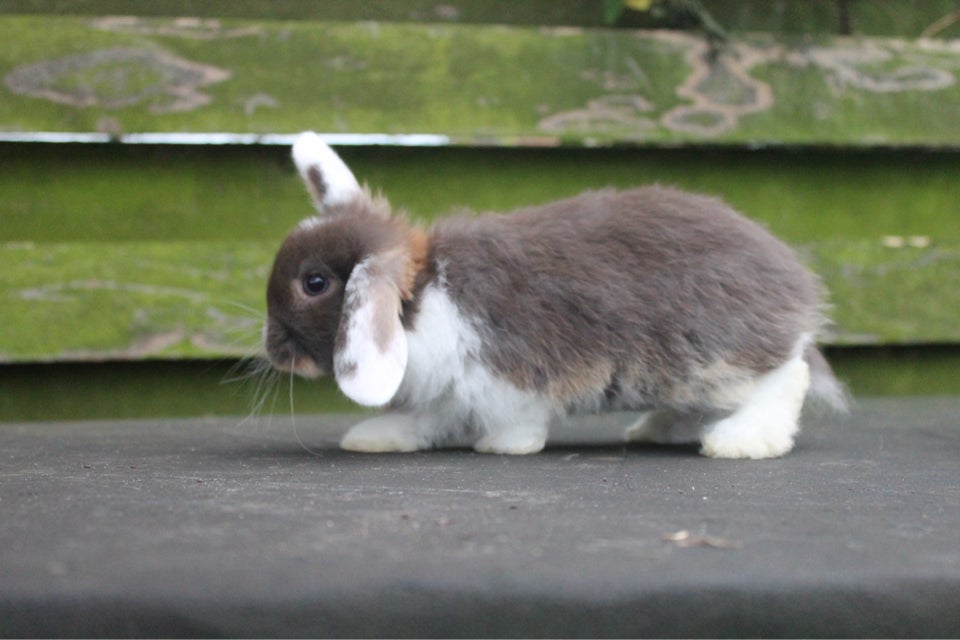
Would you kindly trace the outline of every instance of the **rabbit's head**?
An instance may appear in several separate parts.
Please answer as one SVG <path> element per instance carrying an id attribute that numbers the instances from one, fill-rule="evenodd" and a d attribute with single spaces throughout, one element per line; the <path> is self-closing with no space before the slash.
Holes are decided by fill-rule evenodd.
<path id="1" fill-rule="evenodd" d="M 408 225 L 402 216 L 392 216 L 389 204 L 359 185 L 349 168 L 316 134 L 309 132 L 300 135 L 293 147 L 294 160 L 319 214 L 305 220 L 286 237 L 275 258 L 267 289 L 268 314 L 263 336 L 267 355 L 274 367 L 310 378 L 333 373 L 341 390 L 351 399 L 367 407 L 387 404 L 399 388 L 407 363 L 407 344 L 401 317 L 403 301 L 410 298 L 414 280 L 426 254 L 426 235 Z"/>

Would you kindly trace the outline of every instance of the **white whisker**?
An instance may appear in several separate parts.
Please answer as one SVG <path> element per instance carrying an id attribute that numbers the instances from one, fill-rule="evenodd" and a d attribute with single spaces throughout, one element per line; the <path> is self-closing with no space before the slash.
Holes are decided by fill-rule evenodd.
<path id="1" fill-rule="evenodd" d="M 276 396 L 278 374 L 265 360 L 258 358 L 245 358 L 234 365 L 222 382 L 223 384 L 232 383 L 239 383 L 243 387 L 253 387 L 252 394 L 251 408 L 249 414 L 239 423 L 243 425 L 260 417 L 267 401 L 271 395 Z M 240 372 L 240 368 L 246 368 L 245 372 Z"/>
<path id="2" fill-rule="evenodd" d="M 320 457 L 322 454 L 306 445 L 299 435 L 296 422 L 294 396 L 294 372 L 296 361 L 295 355 L 294 357 L 289 377 L 289 395 L 290 421 L 294 435 L 297 441 L 303 449 L 312 455 Z"/>

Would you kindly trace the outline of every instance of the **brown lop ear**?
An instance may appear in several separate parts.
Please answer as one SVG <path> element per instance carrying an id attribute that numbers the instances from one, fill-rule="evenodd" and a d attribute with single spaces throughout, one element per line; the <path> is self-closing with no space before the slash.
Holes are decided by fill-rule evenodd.
<path id="1" fill-rule="evenodd" d="M 294 161 L 318 212 L 324 215 L 328 214 L 331 208 L 338 205 L 347 204 L 363 192 L 354 175 L 340 157 L 314 132 L 308 131 L 300 134 L 294 143 L 292 153 Z"/>
<path id="2" fill-rule="evenodd" d="M 383 406 L 391 400 L 400 386 L 407 365 L 407 342 L 401 320 L 401 292 L 398 283 L 398 267 L 402 273 L 404 256 L 395 251 L 392 255 L 370 257 L 356 265 L 347 283 L 339 328 L 334 345 L 334 374 L 341 391 L 355 402 L 365 406 Z"/>

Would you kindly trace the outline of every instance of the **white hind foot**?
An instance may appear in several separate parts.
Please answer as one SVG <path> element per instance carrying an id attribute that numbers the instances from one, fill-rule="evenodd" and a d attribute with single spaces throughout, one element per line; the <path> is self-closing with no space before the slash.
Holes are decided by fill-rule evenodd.
<path id="1" fill-rule="evenodd" d="M 716 458 L 738 458 L 761 459 L 781 456 L 792 450 L 795 435 L 799 429 L 798 420 L 810 380 L 808 366 L 801 356 L 796 356 L 777 369 L 758 378 L 755 387 L 745 402 L 729 416 L 707 427 L 701 440 L 703 455 Z"/>
<path id="2" fill-rule="evenodd" d="M 428 448 L 430 444 L 423 435 L 414 416 L 406 414 L 391 413 L 374 417 L 359 423 L 350 428 L 340 441 L 341 449 L 358 452 L 376 453 L 395 452 L 410 452 Z"/>

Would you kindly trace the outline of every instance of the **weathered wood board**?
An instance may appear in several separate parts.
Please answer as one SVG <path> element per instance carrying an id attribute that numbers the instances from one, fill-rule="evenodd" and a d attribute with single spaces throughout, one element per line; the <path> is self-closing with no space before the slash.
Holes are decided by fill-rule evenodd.
<path id="1" fill-rule="evenodd" d="M 516 207 L 542 203 L 591 189 L 635 187 L 657 182 L 721 197 L 792 243 L 869 239 L 879 242 L 884 235 L 929 236 L 936 242 L 960 240 L 959 153 L 720 149 L 561 149 L 339 147 L 339 151 L 360 179 L 389 197 L 394 206 L 425 222 L 458 209 L 506 211 Z M 65 242 L 262 240 L 278 244 L 288 230 L 312 210 L 290 159 L 290 147 L 173 147 L 169 146 L 0 144 L 0 242 Z"/>
<path id="2" fill-rule="evenodd" d="M 264 284 L 273 251 L 290 227 L 312 211 L 284 148 L 150 148 L 119 145 L 0 145 L 0 297 L 0 356 L 7 361 L 129 359 L 143 357 L 214 357 L 238 355 L 257 347 Z M 656 181 L 721 196 L 802 250 L 832 288 L 837 325 L 836 344 L 908 344 L 956 341 L 960 328 L 957 322 L 960 189 L 954 188 L 960 157 L 950 153 L 867 153 L 670 149 L 661 150 L 415 149 L 351 148 L 341 150 L 358 175 L 424 223 L 457 207 L 500 211 L 607 186 L 626 188 Z"/>
<path id="3" fill-rule="evenodd" d="M 829 342 L 838 345 L 948 343 L 959 339 L 960 190 L 956 189 L 960 135 L 960 44 L 951 41 L 739 35 L 715 58 L 697 36 L 680 33 L 448 25 L 24 16 L 0 16 L 0 140 L 30 140 L 47 131 L 68 137 L 96 132 L 121 141 L 136 133 L 217 135 L 290 133 L 309 128 L 342 135 L 429 134 L 436 149 L 348 149 L 345 154 L 360 176 L 424 221 L 457 206 L 503 210 L 609 185 L 623 188 L 658 181 L 720 195 L 797 246 L 832 290 L 837 325 Z M 42 145 L 25 142 L 0 145 L 0 362 L 236 357 L 257 349 L 264 284 L 274 248 L 286 230 L 309 210 L 285 150 L 256 145 L 225 150 L 127 145 Z M 803 150 L 750 153 L 748 149 L 782 146 Z"/>
<path id="4" fill-rule="evenodd" d="M 960 143 L 959 41 L 816 37 L 786 39 L 763 35 L 738 35 L 715 56 L 702 38 L 680 32 L 444 25 L 97 17 L 7 16 L 0 17 L 0 76 L 0 133 L 61 132 L 101 132 L 116 136 L 138 132 L 223 132 L 265 134 L 312 129 L 333 133 L 438 134 L 448 144 L 479 145 L 746 144 L 753 145 L 914 145 L 954 147 Z"/>
<path id="5" fill-rule="evenodd" d="M 0 289 L 4 296 L 0 361 L 128 360 L 155 357 L 209 357 L 253 355 L 257 352 L 261 333 L 263 289 L 270 263 L 270 249 L 254 243 L 155 243 L 67 244 L 0 244 Z"/>
<path id="6" fill-rule="evenodd" d="M 134 243 L 0 244 L 0 288 L 3 331 L 0 335 L 0 362 L 95 360 L 243 356 L 258 352 L 265 284 L 274 246 L 255 242 L 138 242 Z M 798 248 L 814 269 L 820 273 L 833 294 L 835 326 L 827 340 L 833 344 L 946 343 L 960 340 L 956 311 L 960 308 L 960 241 L 930 243 L 930 238 L 892 237 L 881 240 L 812 243 Z"/>
<path id="7" fill-rule="evenodd" d="M 355 0 L 324 0 L 320 2 L 304 2 L 300 0 L 153 0 L 146 2 L 139 0 L 1 0 L 0 13 L 59 15 L 107 15 L 224 17 L 283 20 L 359 21 L 576 26 L 602 27 L 613 22 L 620 27 L 677 28 L 676 18 L 662 10 L 665 0 L 628 3 L 624 0 L 446 0 L 391 0 L 387 2 L 359 2 Z M 914 38 L 931 29 L 941 37 L 957 37 L 960 33 L 960 24 L 949 19 L 956 8 L 955 0 L 897 0 L 893 2 L 834 0 L 699 0 L 699 4 L 728 32 L 758 31 L 782 34 L 841 33 L 844 26 L 856 34 Z M 646 10 L 630 10 L 626 4 Z"/>

